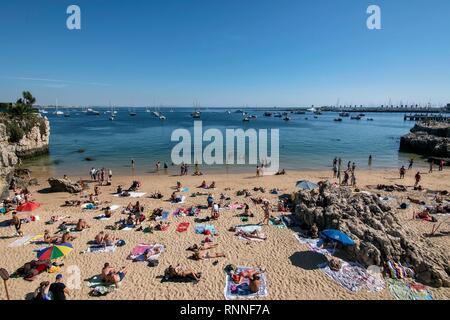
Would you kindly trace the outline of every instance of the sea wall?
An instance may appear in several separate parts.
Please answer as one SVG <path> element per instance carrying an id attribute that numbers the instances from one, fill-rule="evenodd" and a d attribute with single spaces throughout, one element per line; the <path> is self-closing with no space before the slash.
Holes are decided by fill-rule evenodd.
<path id="1" fill-rule="evenodd" d="M 20 164 L 21 159 L 32 157 L 48 153 L 50 131 L 50 127 L 48 119 L 38 114 L 32 116 L 31 120 L 20 120 L 21 124 L 32 126 L 24 130 L 22 137 L 16 142 L 11 142 L 11 131 L 7 128 L 11 120 L 3 118 L 0 122 L 0 193 L 1 197 L 7 196 L 9 184 L 13 176 L 15 167 Z"/>
<path id="2" fill-rule="evenodd" d="M 411 152 L 428 156 L 444 158 L 450 158 L 450 124 L 446 123 L 432 123 L 428 124 L 422 123 L 417 123 L 411 130 L 411 132 L 400 138 L 400 150 Z"/>

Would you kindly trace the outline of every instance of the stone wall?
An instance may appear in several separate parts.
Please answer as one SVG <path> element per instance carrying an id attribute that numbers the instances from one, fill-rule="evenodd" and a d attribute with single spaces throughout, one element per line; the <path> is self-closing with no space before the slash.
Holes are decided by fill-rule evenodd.
<path id="1" fill-rule="evenodd" d="M 424 155 L 445 158 L 450 158 L 450 124 L 441 123 L 427 124 L 418 123 L 412 128 L 410 133 L 400 138 L 400 150 Z"/>

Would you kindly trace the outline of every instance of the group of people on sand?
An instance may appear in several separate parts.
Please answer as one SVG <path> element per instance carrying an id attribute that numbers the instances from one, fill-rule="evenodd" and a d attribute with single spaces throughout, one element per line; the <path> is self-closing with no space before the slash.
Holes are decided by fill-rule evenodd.
<path id="1" fill-rule="evenodd" d="M 62 235 L 61 236 L 53 235 L 55 236 L 50 235 L 50 231 L 46 229 L 43 236 L 42 241 L 43 243 L 52 244 L 68 243 L 71 242 L 77 238 L 77 237 L 72 235 L 68 230 L 63 231 Z"/>
<path id="2" fill-rule="evenodd" d="M 333 160 L 332 169 L 333 167 L 333 178 L 334 178 L 338 179 L 340 184 L 346 186 L 351 186 L 355 187 L 356 185 L 356 166 L 355 162 L 349 161 L 348 161 L 346 170 L 343 171 L 344 176 L 342 178 L 342 159 L 337 157 L 336 156 Z M 371 155 L 369 158 L 369 162 L 371 163 L 372 159 Z"/>
<path id="3" fill-rule="evenodd" d="M 212 181 L 211 184 L 208 185 L 205 180 L 203 180 L 200 186 L 199 187 L 199 188 L 204 189 L 215 189 L 216 187 L 215 181 Z"/>
<path id="4" fill-rule="evenodd" d="M 110 185 L 112 181 L 112 170 L 110 169 L 100 168 L 102 169 L 92 167 L 90 170 L 90 176 L 91 180 L 96 181 L 97 181 L 99 185 L 103 185 L 106 181 L 106 185 Z"/>

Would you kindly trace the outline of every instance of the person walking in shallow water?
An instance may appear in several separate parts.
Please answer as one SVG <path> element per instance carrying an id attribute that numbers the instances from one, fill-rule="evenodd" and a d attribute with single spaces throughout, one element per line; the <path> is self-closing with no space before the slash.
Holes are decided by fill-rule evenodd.
<path id="1" fill-rule="evenodd" d="M 371 167 L 372 163 L 372 155 L 369 155 L 368 164 L 369 167 Z"/>
<path id="2" fill-rule="evenodd" d="M 408 170 L 412 169 L 414 163 L 414 159 L 411 158 L 409 162 Z"/>

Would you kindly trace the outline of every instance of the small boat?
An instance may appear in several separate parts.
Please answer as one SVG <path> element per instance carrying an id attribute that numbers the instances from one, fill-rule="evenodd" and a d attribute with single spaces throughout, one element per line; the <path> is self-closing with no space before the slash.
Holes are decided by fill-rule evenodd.
<path id="1" fill-rule="evenodd" d="M 338 122 L 342 122 L 342 118 L 335 118 L 334 121 Z"/>
<path id="2" fill-rule="evenodd" d="M 270 112 L 265 112 L 264 115 L 266 117 L 271 117 L 272 115 L 272 113 Z"/>
<path id="3" fill-rule="evenodd" d="M 243 120 L 244 122 L 248 122 L 251 120 L 247 117 L 244 117 Z"/>
<path id="4" fill-rule="evenodd" d="M 166 120 L 166 117 L 164 115 L 160 115 L 159 119 L 162 120 Z"/>
<path id="5" fill-rule="evenodd" d="M 243 111 L 238 109 L 238 110 L 235 111 L 235 113 L 243 113 Z"/>
<path id="6" fill-rule="evenodd" d="M 360 113 L 359 115 L 360 117 L 364 117 L 366 115 L 364 113 Z"/>
<path id="7" fill-rule="evenodd" d="M 274 116 L 274 117 L 281 118 L 282 117 L 281 113 L 276 113 Z"/>
<path id="8" fill-rule="evenodd" d="M 65 112 L 64 115 L 64 117 L 70 117 L 70 113 L 69 112 Z"/>
<path id="9" fill-rule="evenodd" d="M 256 115 L 250 115 L 249 118 L 254 119 L 258 118 L 257 117 Z"/>
<path id="10" fill-rule="evenodd" d="M 64 112 L 62 111 L 56 111 L 52 114 L 59 116 L 65 115 L 64 114 Z"/>
<path id="11" fill-rule="evenodd" d="M 196 111 L 192 113 L 191 115 L 194 119 L 198 119 L 202 116 L 201 115 L 200 111 Z"/>
<path id="12" fill-rule="evenodd" d="M 285 121 L 289 121 L 290 119 L 287 115 L 283 117 L 284 122 Z"/>
<path id="13" fill-rule="evenodd" d="M 131 116 L 135 116 L 138 114 L 136 112 L 130 111 L 129 114 Z"/>
<path id="14" fill-rule="evenodd" d="M 109 119 L 110 121 L 114 121 L 115 120 L 115 116 L 110 116 Z"/>
<path id="15" fill-rule="evenodd" d="M 367 118 L 367 121 L 373 121 L 375 119 L 371 118 Z"/>
<path id="16" fill-rule="evenodd" d="M 100 115 L 100 112 L 97 111 L 91 108 L 89 108 L 86 110 L 86 114 L 89 115 Z"/>
<path id="17" fill-rule="evenodd" d="M 231 114 L 231 111 L 227 110 L 226 112 L 227 114 Z"/>
<path id="18" fill-rule="evenodd" d="M 44 109 L 42 109 L 38 111 L 42 114 L 46 114 L 49 112 Z"/>
<path id="19" fill-rule="evenodd" d="M 342 112 L 338 114 L 340 115 L 338 116 L 343 117 L 349 117 L 350 116 L 348 112 Z"/>
<path id="20" fill-rule="evenodd" d="M 350 119 L 353 120 L 361 120 L 361 118 L 358 114 L 358 116 L 351 116 Z"/>

